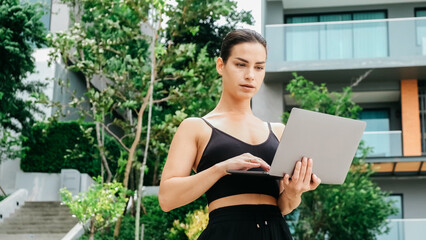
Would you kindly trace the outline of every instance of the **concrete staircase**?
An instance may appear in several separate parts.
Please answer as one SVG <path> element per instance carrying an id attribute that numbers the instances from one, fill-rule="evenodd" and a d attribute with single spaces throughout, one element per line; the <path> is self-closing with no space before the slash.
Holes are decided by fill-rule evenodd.
<path id="1" fill-rule="evenodd" d="M 77 219 L 72 217 L 68 207 L 64 205 L 60 205 L 60 202 L 27 202 L 13 214 L 0 223 L 0 240 L 60 240 L 79 221 Z"/>

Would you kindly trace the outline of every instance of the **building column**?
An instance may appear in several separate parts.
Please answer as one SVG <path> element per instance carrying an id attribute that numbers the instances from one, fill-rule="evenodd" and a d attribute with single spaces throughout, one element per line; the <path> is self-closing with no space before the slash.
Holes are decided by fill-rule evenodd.
<path id="1" fill-rule="evenodd" d="M 274 122 L 282 122 L 281 117 L 284 111 L 284 104 L 283 100 L 284 94 L 284 87 L 282 82 L 267 82 L 269 83 L 264 82 L 259 90 L 256 94 L 252 99 L 252 109 L 254 114 L 261 119 L 265 121 Z"/>
<path id="2" fill-rule="evenodd" d="M 408 79 L 406 80 L 401 80 L 401 104 L 402 126 L 403 153 L 404 156 L 421 156 L 421 135 L 420 122 L 419 107 L 418 84 L 417 79 Z"/>

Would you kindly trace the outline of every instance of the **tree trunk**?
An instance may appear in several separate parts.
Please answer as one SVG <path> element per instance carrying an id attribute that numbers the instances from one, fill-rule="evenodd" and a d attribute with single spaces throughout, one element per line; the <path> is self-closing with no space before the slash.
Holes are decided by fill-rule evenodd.
<path id="1" fill-rule="evenodd" d="M 154 81 L 156 77 L 156 64 L 155 49 L 155 45 L 157 38 L 157 34 L 160 24 L 155 22 L 152 24 L 159 24 L 153 28 L 152 37 L 151 47 L 150 45 L 151 51 L 151 76 L 149 88 L 149 92 L 151 92 L 149 99 L 148 119 L 147 128 L 146 141 L 144 155 L 143 162 L 140 168 L 140 174 L 139 185 L 137 193 L 137 197 L 135 227 L 135 240 L 139 240 L 140 213 L 140 207 L 143 194 L 143 186 L 145 169 L 148 155 L 149 143 L 150 139 L 151 123 L 152 113 L 153 97 L 154 85 Z"/>
<path id="2" fill-rule="evenodd" d="M 147 105 L 147 104 L 149 97 L 152 93 L 152 91 L 150 87 L 149 89 L 146 96 L 145 95 L 144 101 L 138 113 L 138 120 L 136 130 L 136 135 L 131 147 L 129 151 L 128 161 L 127 162 L 125 172 L 123 183 L 124 188 L 128 188 L 129 177 L 132 164 L 136 156 L 136 150 L 138 145 L 139 145 L 141 133 L 142 131 L 143 113 Z M 114 233 L 114 239 L 118 239 L 119 232 L 121 227 L 122 217 L 120 217 L 117 221 L 115 226 Z"/>
<path id="3" fill-rule="evenodd" d="M 89 240 L 94 240 L 95 228 L 95 219 L 93 216 L 91 219 L 89 235 Z"/>
<path id="4" fill-rule="evenodd" d="M 107 178 L 106 182 L 108 183 L 111 182 L 112 176 L 105 154 L 104 141 L 105 140 L 103 132 L 103 128 L 101 129 L 100 123 L 96 122 L 96 134 L 97 138 L 98 148 L 103 166 L 107 173 Z M 95 115 L 95 110 L 93 110 L 94 112 Z M 102 133 L 101 131 L 102 129 Z"/>
<path id="5" fill-rule="evenodd" d="M 153 185 L 157 185 L 158 183 L 158 169 L 160 161 L 161 160 L 157 157 L 154 164 L 153 175 L 152 181 Z"/>

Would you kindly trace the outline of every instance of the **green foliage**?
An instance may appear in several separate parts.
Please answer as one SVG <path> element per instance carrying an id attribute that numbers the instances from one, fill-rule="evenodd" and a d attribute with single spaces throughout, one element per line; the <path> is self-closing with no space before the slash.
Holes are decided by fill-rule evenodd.
<path id="1" fill-rule="evenodd" d="M 207 201 L 204 195 L 202 197 L 193 202 L 189 204 L 173 210 L 167 213 L 162 210 L 159 205 L 157 196 L 146 196 L 143 200 L 143 204 L 145 207 L 146 214 L 142 215 L 142 223 L 145 224 L 145 239 L 159 240 L 168 239 L 175 239 L 173 240 L 182 239 L 188 239 L 184 233 L 178 236 L 168 236 L 170 230 L 173 226 L 173 224 L 176 220 L 180 222 L 185 222 L 186 216 L 190 213 L 203 207 L 207 205 Z"/>
<path id="2" fill-rule="evenodd" d="M 215 58 L 219 55 L 220 45 L 225 35 L 232 30 L 238 27 L 241 23 L 252 24 L 253 20 L 251 13 L 237 10 L 235 1 L 229 0 L 214 0 L 198 1 L 192 0 L 188 1 L 178 0 L 174 6 L 167 5 L 166 14 L 169 19 L 165 34 L 169 44 L 160 57 L 159 68 L 157 75 L 159 79 L 166 79 L 167 73 L 174 72 L 173 80 L 161 82 L 155 85 L 155 99 L 163 99 L 170 93 L 176 93 L 167 102 L 156 104 L 153 109 L 152 130 L 152 140 L 150 148 L 148 166 L 150 170 L 145 177 L 145 181 L 154 185 L 159 184 L 160 174 L 167 157 L 169 145 L 181 121 L 187 117 L 200 117 L 211 111 L 217 104 L 221 94 L 221 80 L 216 71 Z M 225 24 L 219 22 L 219 18 L 224 20 Z"/>
<path id="3" fill-rule="evenodd" d="M 128 214 L 123 217 L 122 226 L 118 239 L 123 240 L 134 240 L 135 222 L 135 218 L 129 214 Z M 94 238 L 96 240 L 113 240 L 113 231 L 110 230 L 115 228 L 115 223 L 113 223 L 109 229 L 107 228 L 102 230 L 95 233 Z M 81 236 L 80 240 L 88 240 L 89 238 L 88 234 Z"/>
<path id="4" fill-rule="evenodd" d="M 0 195 L 0 201 L 1 201 L 7 198 L 9 195 Z"/>
<path id="5" fill-rule="evenodd" d="M 182 223 L 178 220 L 174 220 L 173 227 L 170 231 L 168 238 L 169 240 L 178 239 L 183 239 L 196 240 L 201 234 L 208 225 L 209 217 L 207 205 L 206 207 L 194 211 L 187 214 L 186 218 L 184 223 Z M 185 235 L 187 237 L 182 237 Z"/>
<path id="6" fill-rule="evenodd" d="M 166 38 L 175 43 L 191 43 L 196 44 L 198 50 L 208 45 L 207 51 L 209 57 L 215 57 L 219 55 L 222 40 L 228 32 L 237 28 L 242 23 L 253 24 L 254 20 L 249 12 L 237 10 L 237 2 L 230 0 L 177 0 L 175 6 L 169 8 L 166 13 L 169 18 L 167 23 L 168 27 L 166 30 Z M 217 24 L 220 19 L 227 24 Z"/>
<path id="7" fill-rule="evenodd" d="M 102 177 L 95 178 L 96 183 L 91 186 L 87 192 L 80 193 L 76 196 L 74 196 L 65 188 L 61 189 L 60 192 L 62 199 L 62 203 L 67 205 L 70 209 L 70 211 L 83 225 L 88 221 L 90 221 L 90 227 L 85 231 L 90 231 L 92 234 L 97 231 L 106 227 L 117 221 L 119 217 L 123 214 L 128 199 L 125 197 L 127 193 L 125 188 L 123 188 L 122 184 L 117 182 L 106 183 L 102 184 Z"/>
<path id="8" fill-rule="evenodd" d="M 39 99 L 45 97 L 41 89 L 46 85 L 37 81 L 28 82 L 24 80 L 28 73 L 33 73 L 35 69 L 34 59 L 32 57 L 33 49 L 34 45 L 40 47 L 46 43 L 45 36 L 45 29 L 40 19 L 43 14 L 42 8 L 40 4 L 21 3 L 19 0 L 0 0 L 0 57 L 0 89 L 0 129 L 1 133 L 0 150 L 0 160 L 4 157 L 14 158 L 20 156 L 19 149 L 21 139 L 17 136 L 19 132 L 28 133 L 34 121 L 34 113 L 41 114 L 41 112 L 35 105 Z M 25 100 L 21 97 L 23 93 L 33 96 Z"/>
<path id="9" fill-rule="evenodd" d="M 321 185 L 314 191 L 302 194 L 302 202 L 298 209 L 299 217 L 294 226 L 296 232 L 294 237 L 299 240 L 346 239 L 350 240 L 367 239 L 375 239 L 377 235 L 387 230 L 387 217 L 395 213 L 396 209 L 384 198 L 389 194 L 381 191 L 379 187 L 371 181 L 370 177 L 373 173 L 371 166 L 364 161 L 369 149 L 362 143 L 359 148 L 360 157 L 355 158 L 343 185 Z M 348 87 L 344 88 L 342 93 L 330 92 L 324 83 L 319 86 L 301 76 L 294 74 L 295 79 L 291 80 L 287 88 L 301 108 L 349 118 L 357 118 L 361 108 L 351 100 L 352 88 Z M 289 118 L 286 112 L 283 116 L 284 122 Z"/>
<path id="10" fill-rule="evenodd" d="M 342 92 L 330 92 L 324 83 L 318 86 L 311 81 L 306 80 L 303 76 L 299 76 L 295 73 L 293 73 L 294 79 L 292 79 L 285 89 L 291 93 L 291 95 L 302 108 L 314 111 L 321 112 L 353 119 L 357 118 L 362 108 L 356 104 L 351 99 L 352 91 L 351 87 L 345 87 Z M 290 113 L 285 113 L 283 117 L 283 121 L 286 122 Z"/>
<path id="11" fill-rule="evenodd" d="M 98 150 L 93 147 L 94 137 L 94 123 L 64 122 L 53 122 L 49 123 L 39 122 L 31 128 L 30 137 L 23 143 L 27 150 L 25 156 L 21 161 L 21 170 L 28 172 L 40 172 L 57 173 L 66 168 L 76 169 L 82 173 L 86 173 L 92 176 L 96 176 L 100 175 L 100 159 Z M 112 137 L 107 137 L 106 145 L 108 160 L 115 170 L 117 165 L 117 160 L 120 155 L 120 147 Z"/>

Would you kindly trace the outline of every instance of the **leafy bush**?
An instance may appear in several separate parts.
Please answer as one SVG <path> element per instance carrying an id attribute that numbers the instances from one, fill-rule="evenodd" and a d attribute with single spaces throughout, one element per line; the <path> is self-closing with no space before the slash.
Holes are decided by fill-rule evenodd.
<path id="1" fill-rule="evenodd" d="M 207 206 L 202 209 L 199 209 L 187 214 L 184 224 L 178 220 L 174 220 L 173 227 L 170 231 L 168 238 L 169 240 L 174 239 L 183 239 L 183 235 L 185 235 L 187 239 L 191 240 L 195 240 L 199 237 L 203 230 L 207 227 L 209 219 L 208 210 Z"/>
<path id="2" fill-rule="evenodd" d="M 120 234 L 118 239 L 123 240 L 134 240 L 135 234 L 135 218 L 128 214 L 123 217 L 123 220 L 121 226 Z M 116 223 L 112 224 L 110 228 L 107 228 L 101 231 L 95 232 L 97 233 L 93 236 L 95 240 L 113 240 L 113 231 L 110 229 L 114 229 L 115 225 L 115 224 Z M 89 238 L 88 234 L 81 236 L 80 240 L 88 240 Z M 144 238 L 147 239 L 149 238 Z"/>
<path id="3" fill-rule="evenodd" d="M 73 196 L 66 188 L 63 188 L 59 191 L 63 200 L 62 203 L 66 204 L 70 208 L 70 212 L 77 217 L 80 223 L 84 225 L 88 221 L 90 221 L 90 227 L 85 230 L 93 236 L 95 232 L 109 226 L 113 223 L 117 221 L 124 211 L 128 200 L 126 197 L 127 191 L 121 183 L 116 182 L 106 183 L 102 183 L 102 178 L 98 177 L 95 184 L 90 187 L 88 191 L 79 193 L 77 196 Z"/>
<path id="4" fill-rule="evenodd" d="M 82 173 L 86 173 L 92 176 L 96 176 L 100 175 L 100 168 L 101 162 L 98 150 L 95 146 L 95 125 L 92 123 L 80 123 L 73 121 L 69 122 L 56 122 L 48 123 L 40 122 L 33 126 L 31 130 L 30 136 L 23 144 L 26 149 L 25 156 L 21 162 L 21 169 L 26 172 L 37 172 L 58 173 L 63 169 L 69 168 L 76 169 Z M 110 150 L 107 154 L 111 170 L 117 169 L 117 160 L 120 155 L 120 147 L 114 139 L 106 135 L 105 148 Z"/>
<path id="5" fill-rule="evenodd" d="M 142 222 L 145 226 L 144 235 L 145 239 L 157 240 L 170 239 L 188 239 L 184 233 L 182 233 L 178 236 L 173 236 L 173 238 L 169 238 L 169 234 L 168 233 L 173 226 L 173 224 L 176 220 L 180 222 L 185 222 L 187 214 L 204 207 L 208 204 L 204 195 L 192 203 L 191 203 L 171 211 L 167 213 L 162 210 L 159 205 L 157 196 L 148 196 L 144 197 L 143 201 L 144 207 L 145 205 L 146 214 L 142 216 Z"/>

